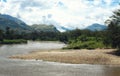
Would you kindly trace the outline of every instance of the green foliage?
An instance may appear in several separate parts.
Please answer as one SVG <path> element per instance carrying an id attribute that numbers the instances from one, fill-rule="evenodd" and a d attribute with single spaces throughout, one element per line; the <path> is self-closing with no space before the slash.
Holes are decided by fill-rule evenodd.
<path id="1" fill-rule="evenodd" d="M 4 31 L 0 30 L 0 41 L 3 41 L 3 32 Z"/>
<path id="2" fill-rule="evenodd" d="M 4 39 L 6 40 L 0 41 L 1 44 L 16 44 L 23 43 L 27 43 L 27 40 L 22 39 L 12 40 L 8 40 Z"/>
<path id="3" fill-rule="evenodd" d="M 50 25 L 40 24 L 39 25 L 35 24 L 31 26 L 32 28 L 39 32 L 43 31 L 46 32 L 59 32 L 54 25 Z"/>
<path id="4" fill-rule="evenodd" d="M 92 49 L 101 48 L 105 48 L 104 44 L 103 43 L 101 38 L 98 39 L 94 37 L 81 36 L 79 37 L 77 38 L 79 39 L 73 40 L 70 41 L 68 46 L 65 48 L 70 49 Z"/>
<path id="5" fill-rule="evenodd" d="M 66 43 L 68 42 L 68 36 L 67 32 L 64 32 L 60 34 L 59 37 L 59 41 Z"/>
<path id="6" fill-rule="evenodd" d="M 105 44 L 106 43 L 110 43 L 111 44 L 113 48 L 119 48 L 120 50 L 120 9 L 117 10 L 112 13 L 114 13 L 113 16 L 110 17 L 110 20 L 107 20 L 106 23 L 108 26 L 108 31 L 107 29 L 108 34 L 106 40 Z M 108 40 L 108 41 L 107 42 L 107 40 Z"/>
<path id="7" fill-rule="evenodd" d="M 16 30 L 11 29 L 10 27 L 6 27 L 6 31 L 3 32 L 3 30 L 0 31 L 0 38 L 1 40 L 5 39 L 10 40 L 19 39 L 32 40 L 38 40 L 51 41 L 59 40 L 60 32 L 55 32 L 57 31 L 53 32 L 55 31 L 39 31 L 25 32 L 21 32 L 21 33 Z"/>
<path id="8" fill-rule="evenodd" d="M 26 24 L 22 21 L 16 18 L 9 15 L 1 14 L 0 15 L 0 29 L 5 31 L 6 29 L 6 27 L 10 27 L 12 30 L 15 29 L 19 31 L 19 32 L 23 31 L 27 31 L 25 32 L 32 30 L 31 27 Z"/>

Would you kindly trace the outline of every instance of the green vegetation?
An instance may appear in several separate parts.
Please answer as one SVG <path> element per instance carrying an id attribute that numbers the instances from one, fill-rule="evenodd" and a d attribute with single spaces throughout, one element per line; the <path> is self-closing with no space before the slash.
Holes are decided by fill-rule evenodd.
<path id="1" fill-rule="evenodd" d="M 108 36 L 107 34 L 106 38 L 107 36 L 106 41 L 109 45 L 110 43 L 113 48 L 118 48 L 118 52 L 116 53 L 119 53 L 120 56 L 120 9 L 117 9 L 117 10 L 112 13 L 114 14 L 110 17 L 111 18 L 107 20 L 106 23 L 108 26 L 108 31 L 107 29 Z"/>
<path id="2" fill-rule="evenodd" d="M 105 21 L 107 22 L 105 22 L 108 26 L 109 27 L 105 30 L 101 31 L 93 31 L 95 32 L 86 30 L 80 30 L 78 29 L 65 33 L 69 35 L 66 36 L 67 39 L 66 40 L 68 43 L 68 47 L 65 48 L 74 49 L 85 49 L 83 48 L 88 49 L 103 48 L 118 48 L 118 52 L 116 52 L 120 54 L 120 9 L 117 9 L 117 10 L 112 13 L 114 14 L 110 17 L 111 18 Z"/>
<path id="3" fill-rule="evenodd" d="M 77 29 L 70 31 L 68 31 L 61 33 L 57 31 L 56 32 L 54 31 L 34 31 L 27 33 L 26 32 L 18 33 L 17 30 L 13 30 L 9 27 L 6 27 L 6 31 L 5 32 L 1 30 L 0 32 L 1 34 L 0 33 L 0 38 L 1 44 L 5 44 L 20 43 L 25 42 L 21 40 L 18 39 L 29 40 L 34 40 L 49 41 L 61 41 L 67 44 L 68 44 L 68 48 L 67 46 L 66 49 L 89 49 L 104 48 L 111 47 L 107 45 L 107 46 L 103 43 L 105 43 L 104 41 L 106 37 L 105 38 L 106 32 L 107 31 L 102 30 L 104 31 L 97 31 L 83 30 Z"/>
<path id="4" fill-rule="evenodd" d="M 66 40 L 67 41 L 63 41 L 68 43 L 68 46 L 63 49 L 89 49 L 104 48 L 110 48 L 110 45 L 107 45 L 106 47 L 104 40 L 105 42 L 105 37 L 106 39 L 105 35 L 106 35 L 105 32 L 107 31 L 97 31 L 83 30 L 75 29 L 77 30 L 73 30 L 65 33 L 63 34 L 66 35 Z M 62 39 L 64 40 L 64 38 Z"/>
<path id="5" fill-rule="evenodd" d="M 16 40 L 20 39 L 29 40 L 41 40 L 44 41 L 42 40 L 47 41 L 55 41 L 59 40 L 59 38 L 60 32 L 58 31 L 38 31 L 34 30 L 30 32 L 19 32 L 18 30 L 14 30 L 9 27 L 6 27 L 6 28 L 5 32 L 4 30 L 0 30 L 0 41 L 3 41 L 4 39 L 11 40 Z"/>
<path id="6" fill-rule="evenodd" d="M 40 31 L 49 32 L 59 32 L 54 25 L 50 25 L 42 24 L 36 25 L 38 24 L 33 24 L 35 25 L 30 26 L 37 31 L 42 32 Z"/>
<path id="7" fill-rule="evenodd" d="M 27 43 L 27 40 L 20 39 L 14 40 L 8 40 L 4 39 L 6 40 L 0 41 L 0 44 L 18 44 L 23 43 Z"/>
<path id="8" fill-rule="evenodd" d="M 112 15 L 110 21 L 109 18 L 106 22 L 106 23 L 108 26 L 108 37 L 107 35 L 108 38 L 106 39 L 109 39 L 109 43 L 111 44 L 113 48 L 119 48 L 120 50 L 120 9 L 117 10 L 113 12 L 113 17 Z"/>
<path id="9" fill-rule="evenodd" d="M 6 27 L 10 27 L 11 29 L 16 30 L 20 32 L 23 31 L 28 32 L 32 30 L 31 27 L 26 24 L 22 21 L 17 18 L 13 17 L 9 15 L 4 14 L 0 14 L 0 29 L 2 30 L 6 30 Z"/>
<path id="10" fill-rule="evenodd" d="M 94 37 L 85 37 L 81 36 L 79 37 L 75 40 L 71 40 L 69 43 L 69 45 L 65 48 L 72 49 L 92 49 L 101 48 L 105 48 L 105 44 L 104 46 L 102 39 L 99 39 L 99 40 Z"/>

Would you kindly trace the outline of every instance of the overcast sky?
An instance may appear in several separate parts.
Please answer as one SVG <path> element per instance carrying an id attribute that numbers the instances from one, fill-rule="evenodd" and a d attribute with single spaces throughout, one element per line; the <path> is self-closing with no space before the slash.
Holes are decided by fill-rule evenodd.
<path id="1" fill-rule="evenodd" d="M 104 21 L 109 18 L 112 14 L 112 11 L 117 8 L 119 7 L 120 0 L 0 0 L 0 13 L 4 14 L 8 14 L 12 16 L 16 17 L 22 20 L 28 24 L 30 25 L 33 24 L 52 24 L 57 26 L 58 25 L 70 28 L 74 28 L 78 27 L 79 28 L 83 28 L 94 23 L 97 23 L 104 24 Z"/>

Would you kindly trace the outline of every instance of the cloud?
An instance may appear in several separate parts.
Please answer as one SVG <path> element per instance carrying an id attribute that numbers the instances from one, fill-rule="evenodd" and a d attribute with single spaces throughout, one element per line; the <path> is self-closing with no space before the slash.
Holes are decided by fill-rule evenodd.
<path id="1" fill-rule="evenodd" d="M 45 23 L 46 24 L 50 24 L 67 27 L 68 28 L 76 28 L 76 27 L 80 28 L 84 28 L 91 24 L 96 23 L 104 24 L 104 21 L 110 16 L 111 16 L 113 10 L 119 7 L 119 5 L 118 5 L 120 1 L 116 0 L 18 0 L 0 0 L 0 13 L 4 14 L 8 14 L 19 18 L 25 22 L 30 25 L 35 24 Z"/>

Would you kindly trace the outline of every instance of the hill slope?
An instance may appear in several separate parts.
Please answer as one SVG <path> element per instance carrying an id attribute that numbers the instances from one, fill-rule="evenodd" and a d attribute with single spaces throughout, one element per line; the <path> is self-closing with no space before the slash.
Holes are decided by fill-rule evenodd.
<path id="1" fill-rule="evenodd" d="M 30 27 L 22 21 L 16 18 L 9 15 L 1 14 L 0 15 L 0 28 L 1 30 L 5 30 L 7 28 L 5 27 L 10 27 L 11 29 L 15 29 L 19 31 L 30 31 L 31 29 L 31 27 Z"/>
<path id="2" fill-rule="evenodd" d="M 47 32 L 51 31 L 49 32 L 58 32 L 58 31 L 55 26 L 51 25 L 39 24 L 33 24 L 35 25 L 30 26 L 37 31 L 42 31 Z"/>
<path id="3" fill-rule="evenodd" d="M 107 29 L 107 26 L 95 23 L 91 25 L 84 29 L 87 29 L 93 31 L 99 31 Z"/>

